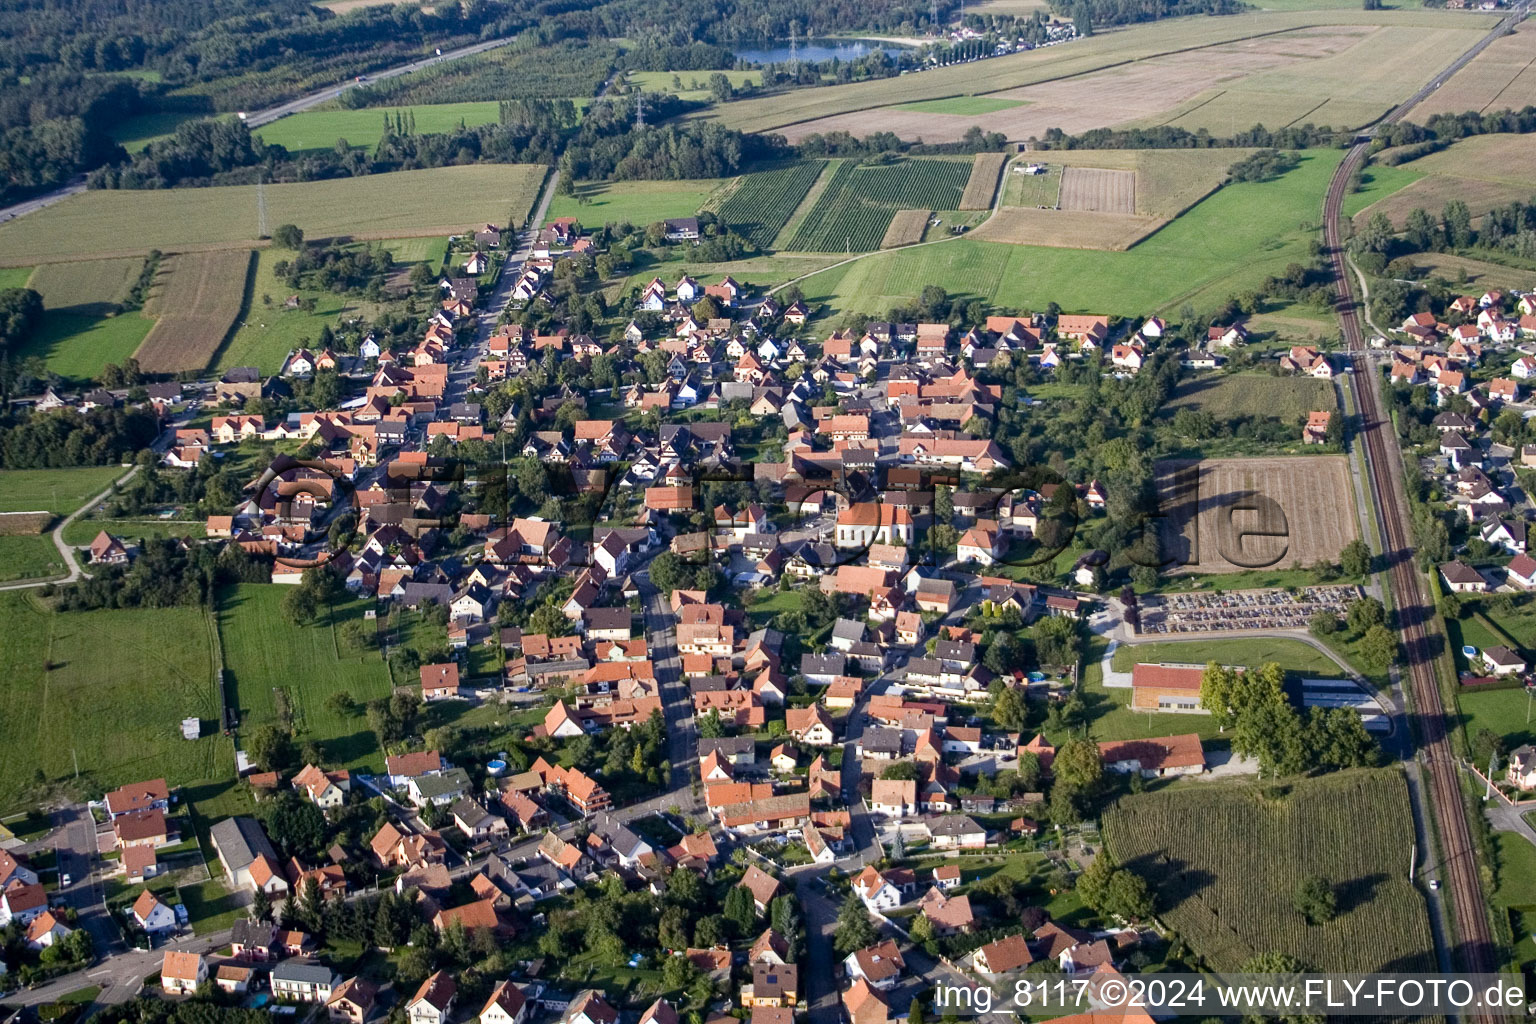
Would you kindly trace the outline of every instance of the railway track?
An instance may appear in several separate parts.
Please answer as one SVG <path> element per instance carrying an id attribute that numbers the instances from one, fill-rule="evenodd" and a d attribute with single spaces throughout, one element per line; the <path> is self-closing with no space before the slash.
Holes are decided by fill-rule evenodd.
<path id="1" fill-rule="evenodd" d="M 1331 180 L 1324 205 L 1324 239 L 1331 258 L 1338 295 L 1337 310 L 1351 362 L 1362 418 L 1360 431 L 1378 517 L 1382 529 L 1390 583 L 1395 599 L 1413 702 L 1412 715 L 1421 757 L 1428 775 L 1433 814 L 1441 852 L 1440 864 L 1451 896 L 1455 944 L 1451 952 L 1454 966 L 1463 972 L 1492 973 L 1496 968 L 1496 953 L 1464 803 L 1458 770 L 1449 739 L 1448 722 L 1434 666 L 1446 639 L 1434 627 L 1432 607 L 1413 561 L 1413 544 L 1400 451 L 1382 400 L 1378 375 L 1368 354 L 1359 314 L 1356 283 L 1345 258 L 1341 208 L 1352 176 L 1364 165 L 1371 141 L 1363 137 L 1352 146 Z M 1525 0 L 1508 17 L 1419 91 L 1388 113 L 1379 124 L 1397 121 L 1528 13 L 1530 0 Z"/>

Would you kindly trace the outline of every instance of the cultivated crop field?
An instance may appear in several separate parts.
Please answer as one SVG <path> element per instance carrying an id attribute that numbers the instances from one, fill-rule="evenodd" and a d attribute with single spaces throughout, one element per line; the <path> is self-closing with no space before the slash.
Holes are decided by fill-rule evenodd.
<path id="1" fill-rule="evenodd" d="M 6 643 L 0 645 L 0 811 L 20 809 L 35 769 L 58 783 L 73 778 L 76 757 L 85 787 L 99 791 L 146 778 L 165 776 L 172 786 L 233 774 L 233 745 L 214 729 L 218 714 L 209 623 L 204 609 L 192 607 L 53 613 L 25 594 L 0 594 L 0 614 L 6 623 Z M 194 715 L 205 721 L 204 739 L 186 742 L 180 734 L 179 721 Z"/>
<path id="2" fill-rule="evenodd" d="M 960 210 L 985 210 L 991 208 L 998 186 L 998 178 L 1008 159 L 1007 154 L 995 153 L 981 153 L 976 155 L 959 207 Z"/>
<path id="3" fill-rule="evenodd" d="M 792 251 L 867 251 L 878 248 L 896 211 L 924 207 L 931 210 L 956 210 L 972 170 L 969 164 L 957 161 L 931 160 L 908 160 L 889 165 L 862 166 L 850 161 L 842 163 L 788 245 Z"/>
<path id="4" fill-rule="evenodd" d="M 294 222 L 312 239 L 346 235 L 362 239 L 455 234 L 476 223 L 523 223 L 548 169 L 538 165 L 472 165 L 390 173 L 351 179 L 269 185 L 265 189 L 268 227 Z M 0 264 L 15 266 L 90 257 L 112 257 L 144 253 L 153 248 L 174 252 L 256 247 L 259 227 L 255 185 L 144 191 L 91 190 L 0 226 Z"/>
<path id="5" fill-rule="evenodd" d="M 1422 899 L 1406 874 L 1414 838 L 1413 819 L 1404 782 L 1395 769 L 1353 771 L 1284 783 L 1213 783 L 1124 797 L 1102 818 L 1106 846 L 1119 861 L 1147 878 L 1157 895 L 1160 915 L 1217 971 L 1232 971 L 1259 953 L 1287 953 L 1322 971 L 1433 971 L 1433 947 Z M 1293 894 L 1303 878 L 1321 875 L 1337 888 L 1339 914 L 1327 924 L 1313 926 L 1292 906 Z"/>
<path id="6" fill-rule="evenodd" d="M 292 724 L 302 742 L 314 740 L 320 743 L 328 761 L 350 768 L 382 769 L 382 755 L 360 707 L 355 715 L 337 715 L 324 704 L 333 692 L 347 692 L 360 704 L 390 695 L 390 674 L 378 651 L 354 653 L 341 642 L 329 618 L 316 625 L 292 627 L 282 615 L 281 601 L 288 588 L 277 584 L 257 584 L 232 587 L 220 593 L 216 620 L 223 646 L 227 680 L 231 678 L 244 733 L 278 720 L 280 704 L 286 702 Z M 333 610 L 335 623 L 363 618 L 364 603 L 350 602 Z M 284 697 L 274 695 L 281 688 Z"/>
<path id="7" fill-rule="evenodd" d="M 834 312 L 852 309 L 881 309 L 908 302 L 930 283 L 946 288 L 952 294 L 980 298 L 995 306 L 1037 308 L 1054 301 L 1067 311 L 1090 311 L 1135 316 L 1177 311 L 1186 301 L 1198 311 L 1214 309 L 1236 293 L 1258 286 L 1266 276 L 1281 273 L 1289 262 L 1308 260 L 1307 244 L 1317 236 L 1318 200 L 1341 155 L 1336 150 L 1312 150 L 1304 154 L 1299 167 L 1270 182 L 1234 184 L 1220 189 L 1125 252 L 1004 244 L 973 236 L 875 254 L 810 277 L 800 285 L 809 300 L 828 305 Z"/>
<path id="8" fill-rule="evenodd" d="M 931 211 L 925 210 L 903 210 L 897 212 L 893 217 L 879 248 L 885 249 L 914 244 L 921 241 L 929 219 Z"/>
<path id="9" fill-rule="evenodd" d="M 1158 461 L 1154 468 L 1165 553 L 1182 564 L 1173 573 L 1223 573 L 1301 563 L 1309 566 L 1320 560 L 1336 562 L 1343 546 L 1359 535 L 1347 458 L 1341 455 Z M 1243 507 L 1250 496 L 1269 500 L 1251 509 Z"/>
<path id="10" fill-rule="evenodd" d="M 27 285 L 43 297 L 44 309 L 84 316 L 103 316 L 118 311 L 141 273 L 145 261 L 141 258 L 86 260 L 68 263 L 47 264 L 36 268 Z"/>
<path id="11" fill-rule="evenodd" d="M 1531 59 L 1533 42 L 1536 38 L 1536 26 L 1525 20 L 1513 32 L 1494 41 L 1415 108 L 1410 119 L 1420 124 L 1436 113 L 1490 112 L 1506 109 L 1518 110 L 1536 101 L 1536 70 Z"/>
<path id="12" fill-rule="evenodd" d="M 1061 190 L 1060 205 L 1062 209 L 1121 214 L 1134 214 L 1136 210 L 1136 172 L 1076 167 L 1069 167 L 1064 170 Z"/>
<path id="13" fill-rule="evenodd" d="M 824 165 L 823 161 L 804 161 L 780 169 L 744 175 L 716 210 L 719 218 L 745 236 L 761 249 L 768 249 L 822 172 Z"/>
<path id="14" fill-rule="evenodd" d="M 247 250 L 180 254 L 166 259 L 147 309 L 159 319 L 135 354 L 144 372 L 161 373 L 203 369 L 209 364 L 238 317 L 246 294 L 247 279 L 253 254 Z"/>

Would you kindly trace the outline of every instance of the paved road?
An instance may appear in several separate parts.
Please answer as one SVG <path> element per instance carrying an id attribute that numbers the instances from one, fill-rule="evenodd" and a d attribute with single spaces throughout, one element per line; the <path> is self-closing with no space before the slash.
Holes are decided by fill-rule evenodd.
<path id="1" fill-rule="evenodd" d="M 0 586 L 0 590 L 14 590 L 43 587 L 55 583 L 68 583 L 76 581 L 84 574 L 76 557 L 75 549 L 64 541 L 64 533 L 67 527 L 82 515 L 110 496 L 115 488 L 127 483 L 139 470 L 135 465 L 105 490 L 83 504 L 59 523 L 52 533 L 52 539 L 69 570 L 66 575 L 39 580 L 23 581 Z"/>

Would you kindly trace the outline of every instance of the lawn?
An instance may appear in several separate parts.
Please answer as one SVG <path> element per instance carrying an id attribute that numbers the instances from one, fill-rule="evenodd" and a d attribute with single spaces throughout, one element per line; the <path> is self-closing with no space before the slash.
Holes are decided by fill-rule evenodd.
<path id="1" fill-rule="evenodd" d="M 290 350 L 315 342 L 324 326 L 335 326 L 344 314 L 363 315 L 372 309 L 372 304 L 328 291 L 296 290 L 276 278 L 272 267 L 292 255 L 277 249 L 262 249 L 256 251 L 256 265 L 250 293 L 240 314 L 239 325 L 227 343 L 215 353 L 212 370 L 217 373 L 234 366 L 254 366 L 268 373 L 277 373 Z M 316 305 L 313 313 L 297 308 L 285 308 L 285 300 L 292 294 L 315 299 Z"/>
<path id="2" fill-rule="evenodd" d="M 285 693 L 292 725 L 300 741 L 318 740 L 329 763 L 351 768 L 382 769 L 382 756 L 375 736 L 368 728 L 360 708 L 353 715 L 340 715 L 326 707 L 326 698 L 337 692 L 348 692 L 359 704 L 390 695 L 390 681 L 386 666 L 377 651 L 358 654 L 345 650 L 329 617 L 314 625 L 291 627 L 281 612 L 284 585 L 240 585 L 220 592 L 217 617 L 224 653 L 227 684 L 235 695 L 242 729 L 248 734 L 257 727 L 279 721 L 277 689 Z M 364 602 L 349 602 L 334 609 L 334 623 L 363 618 Z"/>
<path id="3" fill-rule="evenodd" d="M 1520 688 L 1497 690 L 1462 690 L 1458 695 L 1459 709 L 1468 739 L 1472 741 L 1484 728 L 1503 738 L 1507 751 L 1536 740 L 1536 733 L 1527 714 L 1536 713 L 1530 697 Z"/>
<path id="4" fill-rule="evenodd" d="M 1197 311 L 1216 308 L 1236 293 L 1251 289 L 1292 262 L 1307 262 L 1307 244 L 1316 237 L 1321 197 L 1341 154 L 1337 151 L 1309 151 L 1296 168 L 1272 182 L 1235 184 L 1221 189 L 1128 251 L 1116 252 L 993 243 L 964 238 L 942 244 L 877 253 L 811 277 L 801 285 L 808 299 L 833 309 L 883 309 L 910 301 L 928 284 L 940 285 L 954 295 L 976 297 L 998 307 L 1037 308 L 1054 301 L 1067 311 L 1083 310 L 1137 316 L 1194 305 Z"/>
<path id="5" fill-rule="evenodd" d="M 16 353 L 19 358 L 39 357 L 45 361 L 48 370 L 61 376 L 82 381 L 94 380 L 108 362 L 120 365 L 137 350 L 156 321 L 139 312 L 132 311 L 113 316 L 90 316 L 49 310 L 45 312 L 41 327 L 30 335 Z"/>
<path id="6" fill-rule="evenodd" d="M 34 470 L 0 470 L 0 512 L 31 511 L 49 511 L 57 515 L 66 515 L 81 507 L 88 499 L 105 490 L 128 470 L 117 465 Z"/>
<path id="7" fill-rule="evenodd" d="M 206 534 L 205 522 L 170 519 L 98 519 L 82 516 L 70 524 L 64 531 L 65 542 L 75 546 L 88 545 L 102 529 L 116 536 L 133 540 L 152 538 L 185 537 L 205 538 Z"/>
<path id="8" fill-rule="evenodd" d="M 1213 661 L 1223 664 L 1255 667 L 1274 661 L 1288 672 L 1304 674 L 1310 677 L 1340 678 L 1342 671 L 1333 661 L 1312 647 L 1294 639 L 1259 637 L 1238 639 L 1216 639 L 1181 642 L 1160 642 L 1119 646 L 1114 653 L 1112 665 L 1118 671 L 1129 671 L 1135 663 L 1181 662 L 1203 665 Z"/>
<path id="9" fill-rule="evenodd" d="M 1496 884 L 1490 900 L 1497 906 L 1528 908 L 1536 907 L 1536 847 L 1518 833 L 1492 832 L 1497 862 Z"/>
<path id="10" fill-rule="evenodd" d="M 520 224 L 525 220 L 548 170 L 545 166 L 483 164 L 397 172 L 364 177 L 264 186 L 268 227 L 294 222 L 313 240 L 342 234 L 367 239 L 456 233 L 483 222 Z M 103 257 L 139 254 L 152 248 L 179 251 L 251 247 L 258 236 L 257 185 L 147 191 L 91 190 L 0 226 L 0 264 L 17 265 L 64 260 L 84 255 Z"/>
<path id="11" fill-rule="evenodd" d="M 242 914 L 246 905 L 243 893 L 230 891 L 222 880 L 215 879 L 179 887 L 178 893 L 187 910 L 189 919 L 195 934 L 203 935 L 228 929 Z M 211 870 L 219 870 L 217 861 L 210 862 Z"/>
<path id="12" fill-rule="evenodd" d="M 1407 791 L 1398 769 L 1352 771 L 1282 783 L 1212 782 L 1123 797 L 1102 818 L 1104 841 L 1117 860 L 1147 878 L 1157 895 L 1160 916 L 1213 970 L 1232 970 L 1259 953 L 1282 953 L 1297 957 L 1321 971 L 1433 971 L 1433 947 L 1422 897 L 1407 875 L 1414 832 Z M 1300 880 L 1317 874 L 1336 887 L 1339 914 L 1327 924 L 1313 926 L 1293 907 L 1293 895 Z"/>
<path id="13" fill-rule="evenodd" d="M 697 180 L 591 183 L 578 185 L 574 196 L 556 195 L 550 205 L 546 218 L 576 217 L 584 226 L 600 226 L 604 224 L 626 222 L 642 226 L 666 219 L 692 216 L 718 192 L 722 192 L 734 179 L 695 179 Z"/>
<path id="14" fill-rule="evenodd" d="M 63 575 L 67 570 L 50 534 L 36 535 L 0 535 L 0 582 L 35 579 Z"/>
<path id="15" fill-rule="evenodd" d="M 902 104 L 897 109 L 917 112 L 966 116 L 982 115 L 1025 105 L 1026 101 L 987 96 L 958 96 L 941 99 L 925 100 Z"/>
<path id="16" fill-rule="evenodd" d="M 174 786 L 233 772 L 233 749 L 229 741 L 208 728 L 198 741 L 184 741 L 179 730 L 181 719 L 195 715 L 211 725 L 218 717 L 209 626 L 205 610 L 195 607 L 54 613 L 22 593 L 0 594 L 0 614 L 6 622 L 6 643 L 0 646 L 0 808 L 23 809 L 36 771 L 52 782 L 72 779 L 77 760 L 83 788 L 98 792 L 140 779 L 164 775 Z"/>
<path id="17" fill-rule="evenodd" d="M 457 103 L 350 110 L 316 110 L 293 114 L 254 130 L 253 135 L 260 136 L 268 145 L 281 145 L 291 152 L 333 149 L 338 140 L 344 139 L 351 147 L 373 149 L 383 136 L 385 120 L 393 122 L 396 114 L 413 116 L 415 134 L 440 134 L 455 130 L 462 123 L 470 128 L 499 121 L 499 101 L 471 101 Z"/>

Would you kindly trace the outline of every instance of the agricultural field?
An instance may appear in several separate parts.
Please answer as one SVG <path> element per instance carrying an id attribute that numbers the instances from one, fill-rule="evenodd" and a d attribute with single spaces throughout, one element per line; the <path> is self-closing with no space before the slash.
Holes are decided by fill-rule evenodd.
<path id="1" fill-rule="evenodd" d="M 960 116 L 972 116 L 988 114 L 1023 106 L 1026 101 L 988 96 L 957 96 L 943 99 L 918 101 L 900 105 L 897 109 L 922 113 L 944 114 Z"/>
<path id="2" fill-rule="evenodd" d="M 63 377 L 81 381 L 95 379 L 107 363 L 120 365 L 137 351 L 155 325 L 154 321 L 137 310 L 113 316 L 84 316 L 60 312 L 45 312 L 41 325 L 14 352 L 21 359 L 36 357 L 43 359 L 49 371 Z"/>
<path id="3" fill-rule="evenodd" d="M 118 313 L 144 268 L 146 262 L 141 258 L 86 260 L 68 263 L 44 264 L 32 273 L 27 285 L 42 296 L 45 310 L 79 316 L 98 317 Z"/>
<path id="4" fill-rule="evenodd" d="M 894 215 L 880 244 L 880 249 L 887 249 L 914 244 L 922 240 L 931 212 L 927 210 L 901 210 Z"/>
<path id="5" fill-rule="evenodd" d="M 196 607 L 53 613 L 35 598 L 16 592 L 0 594 L 0 612 L 7 624 L 7 643 L 0 645 L 0 809 L 20 809 L 28 804 L 25 794 L 37 769 L 50 781 L 65 782 L 74 776 L 74 757 L 78 760 L 84 788 L 99 791 L 144 778 L 164 775 L 173 786 L 233 773 L 233 745 L 211 728 L 218 718 L 210 626 L 206 610 Z M 179 721 L 194 714 L 208 723 L 204 738 L 190 743 L 180 736 Z"/>
<path id="6" fill-rule="evenodd" d="M 346 313 L 373 308 L 370 304 L 328 291 L 296 290 L 277 279 L 272 270 L 273 265 L 287 257 L 281 250 L 263 249 L 255 253 L 256 266 L 239 315 L 239 326 L 214 356 L 212 369 L 217 372 L 236 366 L 255 366 L 268 373 L 277 373 L 287 352 L 319 337 L 322 327 L 335 324 Z M 292 294 L 316 299 L 314 312 L 285 308 L 285 299 Z"/>
<path id="7" fill-rule="evenodd" d="M 838 168 L 786 248 L 799 251 L 866 251 L 878 248 L 896 210 L 922 208 L 933 210 L 956 210 L 971 172 L 969 163 L 939 160 L 907 160 L 888 165 L 866 166 L 844 161 Z"/>
<path id="8" fill-rule="evenodd" d="M 116 465 L 28 470 L 0 470 L 0 512 L 47 511 L 58 516 L 67 515 L 79 508 L 89 499 L 104 491 L 128 470 Z"/>
<path id="9" fill-rule="evenodd" d="M 457 103 L 349 110 L 314 110 L 293 114 L 255 129 L 252 133 L 270 145 L 280 145 L 293 153 L 317 150 L 331 150 L 340 139 L 345 139 L 351 148 L 373 149 L 384 135 L 386 121 L 393 125 L 396 116 L 414 118 L 414 132 L 420 134 L 436 134 L 456 130 L 461 123 L 468 127 L 497 123 L 500 115 L 500 103 L 488 100 Z"/>
<path id="10" fill-rule="evenodd" d="M 719 218 L 745 236 L 761 249 L 770 249 L 775 239 L 823 171 L 824 161 L 804 161 L 776 170 L 744 175 L 715 209 Z"/>
<path id="11" fill-rule="evenodd" d="M 1112 170 L 1078 167 L 1069 167 L 1064 169 L 1059 202 L 1062 210 L 1123 214 L 1134 214 L 1136 210 L 1136 175 L 1134 171 Z"/>
<path id="12" fill-rule="evenodd" d="M 1311 678 L 1338 678 L 1344 674 L 1335 662 L 1311 646 L 1298 640 L 1276 637 L 1229 639 L 1215 639 L 1118 645 L 1111 660 L 1114 671 L 1129 672 L 1136 663 L 1176 663 L 1207 664 L 1211 662 L 1255 668 L 1271 662 L 1279 664 L 1286 672 Z"/>
<path id="13" fill-rule="evenodd" d="M 876 253 L 816 275 L 801 284 L 807 298 L 835 312 L 848 309 L 882 309 L 910 301 L 927 284 L 939 285 L 955 295 L 979 298 L 994 306 L 1037 309 L 1054 300 L 1066 311 L 1088 311 L 1135 316 L 1176 312 L 1187 302 L 1199 312 L 1215 309 L 1233 294 L 1257 287 L 1266 276 L 1281 273 L 1289 262 L 1306 262 L 1309 242 L 1318 235 L 1319 200 L 1341 155 L 1336 150 L 1316 150 L 1305 153 L 1299 166 L 1274 181 L 1226 185 L 1124 253 L 984 241 L 986 229 L 941 244 Z"/>
<path id="14" fill-rule="evenodd" d="M 994 153 L 981 153 L 976 155 L 959 207 L 960 210 L 986 210 L 991 208 L 997 191 L 999 175 L 1009 159 L 1006 154 Z"/>
<path id="15" fill-rule="evenodd" d="M 1017 173 L 1020 163 L 1008 174 L 1002 207 L 977 233 L 977 238 L 1019 244 L 1122 250 L 1130 248 L 1217 189 L 1226 178 L 1228 168 L 1251 150 L 1087 150 L 1045 151 L 1030 158 L 1042 162 L 1045 173 L 1033 175 Z M 1094 188 L 1113 183 L 1114 193 L 1097 194 Z"/>
<path id="16" fill-rule="evenodd" d="M 1507 109 L 1517 110 L 1536 102 L 1536 70 L 1531 61 L 1532 46 L 1536 39 L 1536 25 L 1524 20 L 1513 32 L 1493 42 L 1445 82 L 1414 109 L 1411 119 L 1421 124 L 1430 116 L 1441 113 L 1458 114 L 1469 111 L 1492 112 Z"/>
<path id="17" fill-rule="evenodd" d="M 1132 32 L 1102 33 L 1065 47 L 1052 47 L 905 76 L 897 81 L 855 83 L 722 104 L 700 115 L 746 131 L 778 131 L 794 142 L 810 134 L 845 130 L 860 138 L 878 129 L 931 142 L 956 141 L 973 125 L 1019 140 L 1042 136 L 1053 127 L 1072 133 L 1103 126 L 1170 123 L 1223 136 L 1260 122 L 1272 127 L 1305 122 L 1351 126 L 1367 123 L 1413 91 L 1438 67 L 1436 56 L 1468 47 L 1491 21 L 1485 16 L 1433 11 L 1262 11 L 1218 19 L 1177 20 L 1138 27 Z M 963 115 L 907 109 L 910 104 L 972 98 L 1023 102 L 1023 106 Z"/>
<path id="18" fill-rule="evenodd" d="M 1280 457 L 1158 461 L 1154 467 L 1165 550 L 1182 564 L 1174 573 L 1222 573 L 1300 563 L 1310 565 L 1322 560 L 1337 562 L 1342 547 L 1359 535 L 1348 462 L 1345 456 Z M 1274 503 L 1261 509 L 1229 512 L 1235 497 L 1254 494 Z M 1249 564 L 1240 564 L 1229 559 L 1222 548 Z"/>
<path id="19" fill-rule="evenodd" d="M 1422 207 L 1437 218 L 1447 202 L 1456 198 L 1466 203 L 1474 220 L 1496 207 L 1513 201 L 1528 202 L 1536 185 L 1536 137 L 1513 134 L 1491 134 L 1463 139 L 1440 151 L 1382 170 L 1392 173 L 1392 181 L 1401 181 L 1403 185 L 1353 215 L 1357 227 L 1378 213 L 1384 213 L 1399 228 L 1413 209 Z"/>
<path id="20" fill-rule="evenodd" d="M 297 223 L 311 240 L 340 235 L 371 239 L 458 233 L 477 223 L 522 223 L 527 217 L 548 169 L 537 165 L 470 165 L 382 174 L 359 178 L 265 186 L 268 226 Z M 156 248 L 169 252 L 249 248 L 259 245 L 256 185 L 149 191 L 91 190 L 0 226 L 0 264 L 16 266 L 73 259 L 134 255 Z"/>
<path id="21" fill-rule="evenodd" d="M 1423 177 L 1422 173 L 1405 166 L 1388 166 L 1378 163 L 1371 163 L 1361 170 L 1360 185 L 1357 190 L 1346 195 L 1343 205 L 1343 213 L 1350 218 L 1372 204 L 1404 188 Z"/>
<path id="22" fill-rule="evenodd" d="M 600 226 L 604 224 L 628 222 L 637 226 L 644 226 L 664 219 L 692 216 L 717 196 L 723 196 L 733 179 L 699 179 L 697 180 L 596 183 L 577 185 L 575 196 L 556 195 L 550 205 L 546 218 L 576 217 L 584 226 Z"/>
<path id="23" fill-rule="evenodd" d="M 162 265 L 145 310 L 158 318 L 136 355 L 142 369 L 149 373 L 169 373 L 187 370 L 201 370 L 210 363 L 239 317 L 245 298 L 253 253 L 246 251 L 230 250 L 201 253 L 185 253 L 168 257 Z"/>
<path id="24" fill-rule="evenodd" d="M 1396 769 L 1359 770 L 1285 783 L 1212 782 L 1123 797 L 1101 819 L 1106 847 L 1120 863 L 1137 871 L 1153 885 L 1161 916 L 1213 970 L 1232 971 L 1258 954 L 1284 952 L 1322 971 L 1433 971 L 1436 962 L 1422 898 L 1406 873 L 1414 840 L 1413 819 L 1404 782 Z M 1336 887 L 1339 915 L 1326 924 L 1313 926 L 1293 907 L 1293 895 L 1301 879 L 1320 875 Z"/>
<path id="25" fill-rule="evenodd" d="M 223 646 L 227 685 L 232 686 L 244 732 L 280 720 L 280 703 L 286 702 L 289 718 L 300 742 L 318 741 L 328 761 L 350 768 L 382 769 L 382 754 L 360 708 L 355 715 L 339 715 L 326 707 L 326 699 L 335 692 L 347 692 L 360 704 L 390 694 L 390 674 L 378 650 L 358 654 L 345 648 L 334 626 L 363 616 L 364 604 L 358 601 L 335 607 L 330 618 L 309 626 L 293 628 L 282 615 L 281 604 L 286 587 L 275 584 L 253 584 L 229 588 L 220 593 L 216 620 Z"/>
<path id="26" fill-rule="evenodd" d="M 28 265 L 15 267 L 0 268 L 0 289 L 19 288 L 26 287 L 34 269 Z"/>

